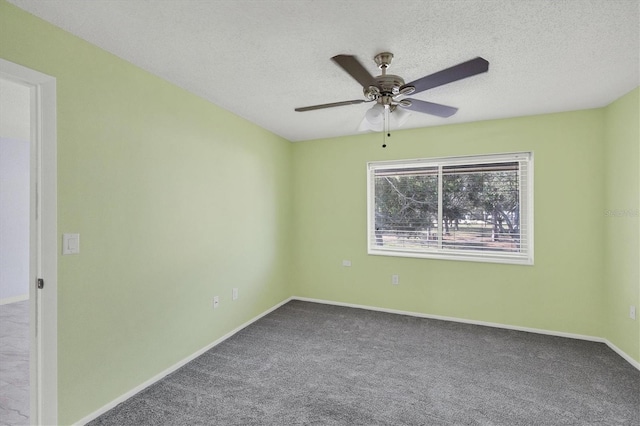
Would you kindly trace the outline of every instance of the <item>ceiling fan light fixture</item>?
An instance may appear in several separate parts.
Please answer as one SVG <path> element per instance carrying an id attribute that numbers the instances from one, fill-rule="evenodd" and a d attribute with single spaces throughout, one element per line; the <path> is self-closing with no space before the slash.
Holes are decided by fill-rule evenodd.
<path id="1" fill-rule="evenodd" d="M 378 124 L 373 124 L 368 121 L 366 117 L 363 117 L 358 128 L 358 132 L 368 131 L 381 132 L 383 129 L 383 122 L 377 123 Z"/>
<path id="2" fill-rule="evenodd" d="M 396 108 L 392 111 L 391 116 L 393 118 L 397 127 L 400 127 L 404 125 L 407 121 L 411 114 L 410 112 L 402 108 Z"/>
<path id="3" fill-rule="evenodd" d="M 383 105 L 376 103 L 373 107 L 366 111 L 365 116 L 366 121 L 369 122 L 372 126 L 376 126 L 382 124 L 383 120 L 383 116 L 385 107 Z"/>
<path id="4" fill-rule="evenodd" d="M 360 123 L 357 131 L 367 131 L 382 132 L 384 129 L 384 124 L 385 114 L 388 112 L 387 120 L 391 120 L 390 123 L 397 128 L 403 126 L 411 115 L 411 112 L 397 107 L 399 105 L 392 105 L 388 108 L 378 102 L 374 106 L 367 110 L 364 117 Z M 410 101 L 405 102 L 410 105 Z"/>

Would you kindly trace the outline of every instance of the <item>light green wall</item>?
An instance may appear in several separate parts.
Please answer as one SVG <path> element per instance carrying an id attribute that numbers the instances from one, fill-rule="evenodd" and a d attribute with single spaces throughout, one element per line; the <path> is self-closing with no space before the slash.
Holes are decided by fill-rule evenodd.
<path id="1" fill-rule="evenodd" d="M 57 77 L 58 123 L 58 233 L 77 232 L 81 234 L 81 255 L 59 257 L 58 301 L 59 371 L 59 424 L 75 422 L 290 296 L 288 273 L 291 212 L 291 143 L 135 67 L 2 1 L 0 5 L 0 57 Z M 214 313 L 211 306 L 213 295 L 220 295 L 221 305 Z M 240 299 L 231 302 L 231 287 L 240 287 Z"/>
<path id="2" fill-rule="evenodd" d="M 605 111 L 606 134 L 605 143 L 605 210 L 603 214 L 605 225 L 605 272 L 604 281 L 607 323 L 606 336 L 612 343 L 640 362 L 640 193 L 640 89 L 637 88 L 607 107 Z M 629 318 L 629 305 L 636 305 L 637 312 L 635 321 Z"/>
<path id="3" fill-rule="evenodd" d="M 630 234 L 618 230 L 619 218 L 603 219 L 603 210 L 625 204 L 630 192 L 638 193 L 638 163 L 626 154 L 638 146 L 633 131 L 624 129 L 637 113 L 637 90 L 609 108 L 394 132 L 385 150 L 379 134 L 290 143 L 66 33 L 0 0 L 0 57 L 58 78 L 58 232 L 80 232 L 82 254 L 59 258 L 59 408 L 61 425 L 75 422 L 289 296 L 294 295 L 595 336 L 605 336 L 640 361 L 638 324 L 627 321 L 629 300 L 638 300 L 638 289 L 633 287 L 633 261 L 622 257 L 639 253 L 613 247 L 620 242 L 632 245 Z M 366 252 L 366 161 L 531 150 L 535 157 L 535 266 L 523 266 L 368 256 Z M 214 312 L 210 306 L 213 295 L 221 296 L 221 307 Z M 230 302 L 231 287 L 240 287 L 240 300 Z M 391 274 L 400 274 L 400 286 L 390 286 Z M 353 260 L 352 268 L 341 267 L 342 259 Z M 635 177 L 635 187 L 620 184 Z"/>
<path id="4" fill-rule="evenodd" d="M 603 164 L 602 159 L 603 109 L 557 114 L 480 122 L 393 132 L 386 149 L 381 148 L 381 134 L 326 139 L 294 144 L 293 155 L 294 183 L 294 295 L 430 314 L 594 336 L 603 336 L 602 282 L 603 276 Z M 368 256 L 366 249 L 366 165 L 367 161 L 507 152 L 533 151 L 535 164 L 535 266 L 524 266 L 426 259 Z M 391 274 L 399 274 L 400 286 L 391 286 Z M 352 267 L 341 267 L 341 259 L 351 259 Z"/>

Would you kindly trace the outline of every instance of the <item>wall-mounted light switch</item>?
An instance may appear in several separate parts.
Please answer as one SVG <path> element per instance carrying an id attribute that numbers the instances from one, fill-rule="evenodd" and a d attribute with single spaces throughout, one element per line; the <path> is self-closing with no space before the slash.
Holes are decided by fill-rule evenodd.
<path id="1" fill-rule="evenodd" d="M 632 305 L 630 305 L 629 313 L 629 317 L 633 320 L 637 319 L 636 318 L 636 306 Z"/>
<path id="2" fill-rule="evenodd" d="M 79 248 L 80 244 L 79 239 L 79 234 L 63 234 L 63 239 L 62 254 L 64 255 L 79 254 Z"/>
<path id="3" fill-rule="evenodd" d="M 342 266 L 347 267 L 351 267 L 352 265 L 350 260 L 343 260 L 342 262 Z"/>

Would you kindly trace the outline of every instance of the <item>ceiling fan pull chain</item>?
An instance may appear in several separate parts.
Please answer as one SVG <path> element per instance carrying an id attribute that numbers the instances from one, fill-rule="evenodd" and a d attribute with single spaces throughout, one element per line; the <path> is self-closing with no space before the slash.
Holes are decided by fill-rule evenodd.
<path id="1" fill-rule="evenodd" d="M 386 149 L 386 137 L 390 137 L 389 126 L 389 120 L 390 108 L 387 106 L 385 106 L 385 111 L 383 117 L 383 143 L 382 147 Z"/>

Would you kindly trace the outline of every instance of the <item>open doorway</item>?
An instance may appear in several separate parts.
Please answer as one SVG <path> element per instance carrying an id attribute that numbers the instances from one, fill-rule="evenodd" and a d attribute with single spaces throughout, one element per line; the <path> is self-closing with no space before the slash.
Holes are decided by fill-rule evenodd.
<path id="1" fill-rule="evenodd" d="M 56 126 L 56 94 L 54 78 L 0 58 L 0 221 L 0 268 L 0 315 L 4 315 L 0 341 L 0 361 L 4 370 L 0 371 L 0 412 L 3 424 L 57 424 L 57 303 Z"/>
<path id="2" fill-rule="evenodd" d="M 14 425 L 30 425 L 30 305 L 29 301 L 30 225 L 30 156 L 31 122 L 30 91 L 29 87 L 4 79 L 0 79 L 0 325 L 0 414 L 3 424 Z"/>

